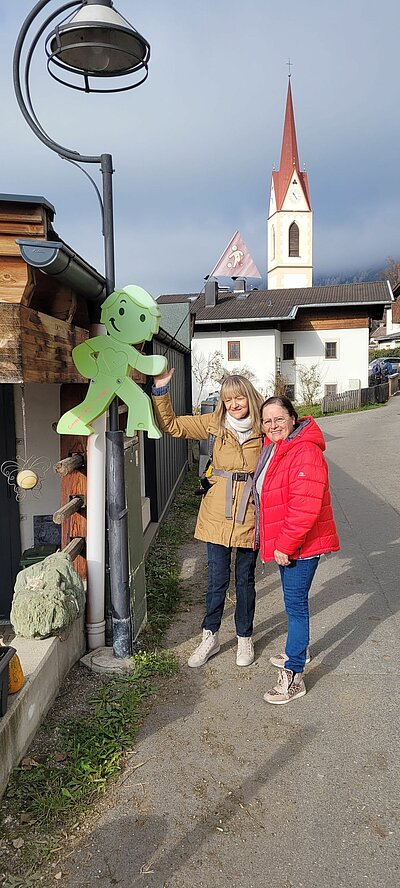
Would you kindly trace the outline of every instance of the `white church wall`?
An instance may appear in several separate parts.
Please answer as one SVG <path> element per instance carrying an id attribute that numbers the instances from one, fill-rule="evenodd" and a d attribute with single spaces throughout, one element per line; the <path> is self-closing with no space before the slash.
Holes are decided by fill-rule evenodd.
<path id="1" fill-rule="evenodd" d="M 37 497 L 29 490 L 19 506 L 20 513 L 21 545 L 22 551 L 34 545 L 34 516 L 53 515 L 60 504 L 60 485 L 59 476 L 54 473 L 53 466 L 59 459 L 60 438 L 52 429 L 52 423 L 58 420 L 60 415 L 59 384 L 26 384 L 24 388 L 25 414 L 25 430 L 24 428 L 21 386 L 14 385 L 15 420 L 17 444 L 16 455 L 21 460 L 25 460 L 25 442 L 26 444 L 26 457 L 47 457 L 51 464 L 43 479 L 42 488 Z"/>

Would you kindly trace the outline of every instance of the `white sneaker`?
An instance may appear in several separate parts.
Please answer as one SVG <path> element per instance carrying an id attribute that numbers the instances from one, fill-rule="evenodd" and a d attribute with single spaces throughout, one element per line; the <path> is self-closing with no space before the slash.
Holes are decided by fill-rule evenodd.
<path id="1" fill-rule="evenodd" d="M 252 637 L 243 637 L 237 636 L 238 644 L 236 662 L 237 666 L 245 667 L 251 665 L 254 661 L 254 647 Z"/>
<path id="2" fill-rule="evenodd" d="M 219 652 L 220 648 L 218 632 L 213 634 L 211 630 L 203 629 L 203 636 L 202 641 L 198 647 L 195 650 L 188 660 L 188 667 L 199 667 L 205 664 L 210 657 Z"/>
<path id="3" fill-rule="evenodd" d="M 269 659 L 272 665 L 276 667 L 281 669 L 285 668 L 285 663 L 287 662 L 288 658 L 285 652 L 281 652 L 280 654 L 272 656 Z M 305 665 L 309 664 L 312 658 L 310 647 L 308 646 L 306 650 L 306 656 Z"/>

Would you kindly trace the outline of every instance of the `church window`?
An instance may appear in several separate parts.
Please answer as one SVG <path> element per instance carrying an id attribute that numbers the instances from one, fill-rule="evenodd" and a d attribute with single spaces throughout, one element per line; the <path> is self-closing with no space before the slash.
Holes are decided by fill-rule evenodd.
<path id="1" fill-rule="evenodd" d="M 228 361 L 240 361 L 240 341 L 228 341 Z"/>
<path id="2" fill-rule="evenodd" d="M 289 228 L 289 257 L 299 257 L 299 228 L 296 222 L 293 222 Z"/>
<path id="3" fill-rule="evenodd" d="M 275 227 L 273 226 L 272 225 L 271 236 L 271 259 L 275 260 L 276 240 L 275 231 Z"/>

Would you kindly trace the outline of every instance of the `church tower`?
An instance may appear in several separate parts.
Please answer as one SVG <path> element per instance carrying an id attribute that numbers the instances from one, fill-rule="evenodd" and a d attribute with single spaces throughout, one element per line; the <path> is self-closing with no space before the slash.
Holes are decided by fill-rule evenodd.
<path id="1" fill-rule="evenodd" d="M 290 78 L 290 73 L 289 78 L 281 154 L 279 170 L 272 173 L 270 201 L 267 227 L 268 235 L 268 289 L 312 287 L 312 215 L 307 174 L 300 171 Z"/>

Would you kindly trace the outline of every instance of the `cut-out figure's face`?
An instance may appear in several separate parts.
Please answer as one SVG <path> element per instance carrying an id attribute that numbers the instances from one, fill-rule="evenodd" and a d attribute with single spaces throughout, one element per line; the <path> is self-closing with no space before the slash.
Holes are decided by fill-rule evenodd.
<path id="1" fill-rule="evenodd" d="M 126 344 L 132 344 L 151 340 L 153 334 L 157 332 L 159 324 L 159 308 L 146 291 L 138 287 L 128 287 L 123 290 L 115 291 L 107 299 L 103 306 L 101 320 L 105 325 L 108 333 L 113 339 Z"/>

